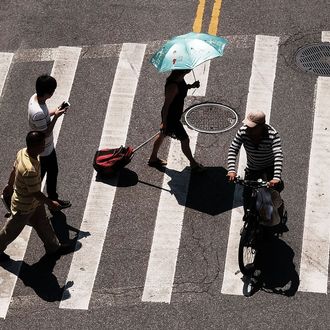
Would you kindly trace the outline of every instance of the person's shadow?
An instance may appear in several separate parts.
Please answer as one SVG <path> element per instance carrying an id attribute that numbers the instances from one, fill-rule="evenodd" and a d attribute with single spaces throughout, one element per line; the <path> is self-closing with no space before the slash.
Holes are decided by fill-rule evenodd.
<path id="1" fill-rule="evenodd" d="M 23 261 L 19 261 L 11 260 L 2 264 L 1 266 L 8 271 L 20 278 L 25 285 L 32 288 L 40 298 L 46 301 L 51 302 L 64 300 L 69 298 L 70 296 L 67 289 L 73 285 L 72 281 L 67 282 L 64 286 L 61 287 L 58 282 L 57 278 L 53 272 L 56 263 L 60 258 L 62 254 L 47 255 L 46 253 L 39 261 L 31 265 L 30 265 Z M 66 243 L 70 242 L 72 244 L 72 248 L 68 249 L 67 253 L 72 253 L 80 249 L 82 245 L 78 240 L 91 234 L 88 232 L 83 232 L 67 224 L 66 217 L 63 212 L 58 211 L 53 213 L 50 219 L 55 232 L 58 238 L 61 243 Z M 72 231 L 76 234 L 74 238 L 70 238 L 70 231 Z"/>
<path id="2" fill-rule="evenodd" d="M 258 251 L 256 262 L 256 268 L 260 273 L 258 277 L 259 289 L 267 292 L 279 294 L 287 296 L 294 296 L 298 289 L 300 280 L 293 261 L 294 253 L 290 246 L 287 245 L 284 241 L 273 235 L 264 240 Z"/>
<path id="3" fill-rule="evenodd" d="M 170 178 L 168 185 L 169 189 L 150 182 L 139 180 L 138 176 L 135 172 L 125 168 L 118 172 L 117 175 L 110 177 L 103 177 L 99 175 L 96 178 L 97 181 L 118 187 L 124 187 L 133 186 L 137 184 L 142 184 L 168 192 L 174 195 L 177 200 L 178 204 L 214 216 L 229 210 L 233 209 L 233 204 L 235 188 L 235 184 L 228 182 L 227 171 L 224 167 L 205 167 L 205 171 L 201 173 L 190 173 L 190 169 L 187 167 L 180 171 L 174 170 L 170 168 L 160 168 L 159 170 L 166 173 Z M 242 204 L 234 206 L 240 206 Z"/>
<path id="4" fill-rule="evenodd" d="M 73 283 L 71 280 L 62 287 L 59 284 L 57 278 L 53 273 L 53 270 L 60 255 L 50 256 L 44 255 L 40 260 L 32 265 L 28 265 L 25 261 L 16 261 L 12 260 L 8 262 L 2 264 L 2 267 L 8 271 L 14 274 L 21 279 L 25 286 L 31 287 L 36 293 L 40 298 L 48 302 L 60 301 L 63 300 L 62 296 L 64 291 L 73 285 Z M 67 295 L 63 298 L 66 299 L 70 297 Z"/>
<path id="5" fill-rule="evenodd" d="M 73 240 L 78 240 L 82 238 L 90 236 L 90 232 L 81 231 L 78 229 L 72 226 L 67 223 L 66 216 L 63 212 L 59 211 L 57 211 L 52 213 L 52 217 L 50 219 L 51 222 L 56 235 L 61 243 L 65 243 L 70 241 L 71 240 L 70 235 L 70 231 L 74 232 L 75 234 Z"/>

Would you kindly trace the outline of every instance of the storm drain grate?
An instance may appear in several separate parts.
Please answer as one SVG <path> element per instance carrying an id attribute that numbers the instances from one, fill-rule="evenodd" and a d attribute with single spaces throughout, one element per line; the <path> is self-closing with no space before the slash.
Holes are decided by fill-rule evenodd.
<path id="1" fill-rule="evenodd" d="M 296 53 L 296 63 L 300 69 L 307 73 L 315 74 L 321 76 L 330 76 L 330 43 L 320 43 L 316 44 L 312 44 L 304 46 L 298 49 Z"/>

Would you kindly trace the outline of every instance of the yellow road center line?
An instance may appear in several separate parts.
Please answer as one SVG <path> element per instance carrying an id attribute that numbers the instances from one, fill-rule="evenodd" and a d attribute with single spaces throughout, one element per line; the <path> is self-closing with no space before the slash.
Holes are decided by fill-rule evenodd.
<path id="1" fill-rule="evenodd" d="M 193 32 L 200 33 L 201 31 L 203 19 L 204 12 L 205 8 L 205 4 L 206 0 L 200 0 L 197 8 L 196 15 L 193 26 Z"/>
<path id="2" fill-rule="evenodd" d="M 222 0 L 215 0 L 214 2 L 211 19 L 209 26 L 208 33 L 212 35 L 217 35 L 218 25 L 220 13 L 221 8 Z"/>

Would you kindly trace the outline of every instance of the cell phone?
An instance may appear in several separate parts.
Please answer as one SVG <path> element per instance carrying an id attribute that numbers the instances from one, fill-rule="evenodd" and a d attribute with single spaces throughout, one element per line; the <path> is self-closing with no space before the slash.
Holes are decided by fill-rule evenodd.
<path id="1" fill-rule="evenodd" d="M 65 108 L 70 106 L 70 103 L 67 101 L 63 101 L 63 102 L 60 107 L 60 111 L 61 110 Z"/>

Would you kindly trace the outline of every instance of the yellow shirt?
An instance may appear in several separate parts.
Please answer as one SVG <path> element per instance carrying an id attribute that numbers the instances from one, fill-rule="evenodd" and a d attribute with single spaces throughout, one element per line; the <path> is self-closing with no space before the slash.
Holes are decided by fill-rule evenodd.
<path id="1" fill-rule="evenodd" d="M 39 201 L 32 194 L 41 190 L 41 184 L 40 169 L 39 156 L 37 160 L 33 158 L 27 153 L 27 148 L 22 148 L 17 154 L 16 160 L 14 164 L 15 170 L 15 177 L 14 190 L 11 202 L 11 210 L 13 214 L 19 213 L 24 214 L 30 213 L 39 205 Z"/>

